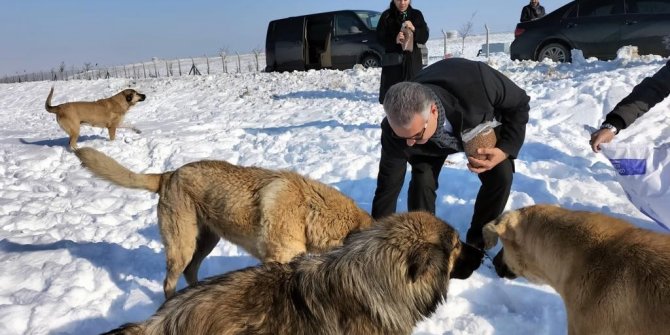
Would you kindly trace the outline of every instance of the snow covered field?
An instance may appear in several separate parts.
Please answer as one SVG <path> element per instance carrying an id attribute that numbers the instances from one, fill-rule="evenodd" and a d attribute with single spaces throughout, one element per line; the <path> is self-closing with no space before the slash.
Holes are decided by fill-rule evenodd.
<path id="1" fill-rule="evenodd" d="M 165 262 L 156 223 L 156 195 L 144 191 L 125 189 L 93 178 L 65 148 L 68 139 L 51 114 L 44 111 L 44 102 L 52 82 L 37 82 L 18 84 L 0 84 L 0 230 L 0 334 L 91 334 L 109 330 L 125 322 L 144 320 L 163 303 L 162 283 Z M 369 212 L 376 181 L 382 108 L 377 102 L 380 69 L 355 69 L 344 71 L 327 70 L 292 73 L 250 73 L 179 77 L 131 81 L 121 79 L 56 82 L 53 103 L 100 99 L 131 86 L 148 97 L 130 110 L 125 120 L 144 131 L 139 135 L 121 128 L 114 143 L 109 141 L 105 129 L 83 127 L 78 145 L 96 147 L 135 171 L 156 172 L 176 168 L 188 162 L 203 159 L 222 159 L 236 164 L 293 170 L 336 187 Z M 610 109 L 645 77 L 657 71 L 667 60 L 652 56 L 606 62 L 578 59 L 572 64 L 513 62 L 504 54 L 494 54 L 489 63 L 511 78 L 531 96 L 531 111 L 526 140 L 516 163 L 516 173 L 508 210 L 541 202 L 614 215 L 646 228 L 661 230 L 628 202 L 605 157 L 590 151 L 586 126 L 597 127 Z M 467 280 L 451 280 L 448 299 L 432 317 L 418 324 L 414 334 L 566 334 L 565 311 L 559 296 L 550 288 L 518 280 L 500 280 L 491 268 L 483 266 Z M 437 214 L 464 234 L 468 227 L 479 182 L 467 169 L 463 154 L 449 156 L 452 164 L 444 167 L 439 183 Z M 658 146 L 670 139 L 670 101 L 665 100 L 615 139 Z M 222 241 L 201 266 L 201 278 L 252 265 L 258 262 L 230 243 Z M 468 39 L 464 56 L 473 60 L 483 41 L 482 37 Z M 430 40 L 431 62 L 442 56 L 442 40 Z M 460 53 L 460 45 L 453 44 L 448 53 Z M 399 208 L 404 210 L 406 197 L 403 191 Z M 510 41 L 510 33 L 494 41 Z"/>

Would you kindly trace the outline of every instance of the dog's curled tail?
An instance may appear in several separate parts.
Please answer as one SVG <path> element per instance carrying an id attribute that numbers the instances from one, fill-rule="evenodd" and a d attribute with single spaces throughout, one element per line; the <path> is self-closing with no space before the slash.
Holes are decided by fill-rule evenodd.
<path id="1" fill-rule="evenodd" d="M 113 159 L 98 151 L 92 148 L 83 147 L 74 152 L 81 162 L 83 166 L 90 170 L 96 176 L 104 179 L 121 186 L 129 188 L 134 188 L 147 190 L 155 193 L 159 191 L 162 174 L 139 174 L 133 172 L 121 165 Z"/>
<path id="2" fill-rule="evenodd" d="M 137 324 L 131 324 L 129 323 L 105 333 L 101 334 L 102 335 L 142 335 L 146 334 L 144 326 Z"/>
<path id="3" fill-rule="evenodd" d="M 51 106 L 51 100 L 53 95 L 54 89 L 53 85 L 52 87 L 45 102 L 45 108 L 48 112 L 52 113 L 56 113 L 57 111 L 57 107 Z"/>

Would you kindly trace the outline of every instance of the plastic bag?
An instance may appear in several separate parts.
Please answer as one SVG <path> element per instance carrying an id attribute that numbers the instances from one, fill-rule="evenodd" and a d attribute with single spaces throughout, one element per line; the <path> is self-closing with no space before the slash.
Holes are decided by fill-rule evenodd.
<path id="1" fill-rule="evenodd" d="M 666 230 L 670 230 L 670 142 L 657 147 L 653 147 L 638 144 L 620 143 L 605 143 L 600 145 L 601 151 L 610 161 L 617 172 L 617 179 L 630 201 L 642 212 Z"/>
<path id="2" fill-rule="evenodd" d="M 477 154 L 477 149 L 482 148 L 491 148 L 495 147 L 497 140 L 495 133 L 494 128 L 501 124 L 501 123 L 496 120 L 481 123 L 474 128 L 462 132 L 461 136 L 466 156 L 471 156 L 477 159 L 485 159 L 485 155 Z"/>
<path id="3" fill-rule="evenodd" d="M 401 29 L 403 33 L 405 38 L 401 45 L 403 51 L 413 52 L 413 47 L 414 41 L 413 43 L 414 34 L 411 29 L 407 28 L 405 23 L 403 22 Z"/>

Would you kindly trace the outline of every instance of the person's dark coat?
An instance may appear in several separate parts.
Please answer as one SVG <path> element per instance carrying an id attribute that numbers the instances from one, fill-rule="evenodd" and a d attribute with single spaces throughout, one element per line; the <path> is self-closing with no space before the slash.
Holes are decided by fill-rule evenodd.
<path id="1" fill-rule="evenodd" d="M 512 159 L 516 158 L 524 141 L 526 127 L 529 117 L 529 97 L 523 90 L 502 74 L 484 63 L 460 58 L 451 58 L 436 62 L 420 71 L 411 81 L 426 85 L 436 95 L 452 128 L 451 135 L 460 143 L 462 139 L 461 133 L 487 121 L 497 120 L 503 124 L 496 128 L 497 142 L 496 146 L 509 155 L 509 160 L 500 164 L 496 168 L 507 169 L 508 173 L 500 173 L 508 178 L 499 181 L 495 180 L 483 186 L 482 200 L 478 194 L 472 225 L 473 240 L 481 239 L 481 228 L 484 223 L 496 217 L 504 208 L 511 187 Z M 435 157 L 441 167 L 447 155 L 464 150 L 461 143 L 457 149 L 440 145 L 440 139 L 434 135 L 425 144 L 408 146 L 406 140 L 395 138 L 386 117 L 382 122 L 380 169 L 372 209 L 373 218 L 380 218 L 395 212 L 397 199 L 405 177 L 406 163 L 421 160 L 433 160 L 429 157 Z M 409 208 L 413 199 L 408 199 L 408 210 L 418 209 L 434 212 L 434 198 L 416 208 Z M 440 168 L 435 170 L 433 186 L 436 190 Z M 491 173 L 487 171 L 479 175 L 480 179 Z M 476 210 L 481 207 L 479 214 Z"/>
<path id="2" fill-rule="evenodd" d="M 611 124 L 620 130 L 628 127 L 637 119 L 658 103 L 664 100 L 670 93 L 670 60 L 669 62 L 651 77 L 646 78 L 633 88 L 632 92 L 618 103 L 615 107 L 606 117 L 605 123 Z"/>
<path id="3" fill-rule="evenodd" d="M 533 7 L 531 3 L 528 5 L 524 6 L 521 13 L 520 22 L 524 22 L 534 20 L 543 17 L 545 14 L 545 10 L 543 6 L 538 4 L 537 6 Z"/>
<path id="4" fill-rule="evenodd" d="M 427 85 L 439 98 L 445 110 L 447 118 L 453 128 L 454 135 L 461 141 L 461 132 L 473 128 L 482 123 L 495 119 L 501 122 L 499 139 L 496 146 L 512 158 L 516 158 L 525 138 L 525 131 L 529 116 L 529 97 L 523 90 L 502 74 L 484 63 L 460 58 L 452 58 L 439 61 L 420 71 L 411 81 Z M 418 145 L 409 147 L 404 140 L 397 140 L 408 149 L 422 147 Z"/>
<path id="5" fill-rule="evenodd" d="M 422 60 L 421 51 L 416 44 L 425 44 L 429 37 L 429 31 L 421 11 L 415 9 L 410 6 L 407 10 L 405 15 L 398 11 L 393 2 L 391 2 L 390 7 L 382 13 L 377 29 L 378 39 L 383 46 L 386 53 L 405 53 L 403 63 L 399 65 L 385 66 L 382 63 L 382 69 L 379 98 L 379 102 L 382 103 L 386 92 L 393 84 L 411 79 L 422 67 Z M 411 21 L 415 28 L 413 50 L 411 53 L 403 51 L 400 45 L 396 43 L 396 38 L 401 28 L 402 22 L 407 21 Z"/>

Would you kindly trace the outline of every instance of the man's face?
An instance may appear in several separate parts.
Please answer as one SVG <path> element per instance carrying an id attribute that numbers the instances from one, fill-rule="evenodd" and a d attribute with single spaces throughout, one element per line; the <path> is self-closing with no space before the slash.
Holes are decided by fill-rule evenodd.
<path id="1" fill-rule="evenodd" d="M 389 119 L 389 124 L 393 131 L 393 137 L 396 138 L 405 140 L 408 146 L 412 146 L 416 144 L 425 144 L 436 131 L 437 117 L 437 109 L 433 103 L 430 108 L 430 112 L 428 114 L 428 119 L 424 118 L 421 113 L 414 115 L 408 126 L 405 127 L 393 124 Z"/>
<path id="2" fill-rule="evenodd" d="M 531 4 L 534 6 L 540 5 L 539 4 L 539 0 L 531 0 Z"/>

